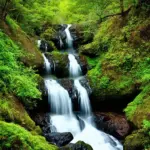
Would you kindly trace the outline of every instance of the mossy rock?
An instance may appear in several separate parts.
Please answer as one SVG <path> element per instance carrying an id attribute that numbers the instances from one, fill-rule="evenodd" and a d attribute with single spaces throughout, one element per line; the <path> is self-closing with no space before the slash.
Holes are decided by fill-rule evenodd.
<path id="1" fill-rule="evenodd" d="M 53 70 L 55 75 L 60 78 L 68 77 L 69 75 L 69 65 L 68 54 L 66 53 L 62 53 L 54 51 L 51 53 L 46 53 L 46 55 L 50 62 L 53 62 L 53 66 L 54 70 Z"/>
<path id="2" fill-rule="evenodd" d="M 135 131 L 130 135 L 126 137 L 124 144 L 124 150 L 140 150 L 150 148 L 150 136 L 147 131 L 142 129 L 143 130 L 139 130 Z"/>
<path id="3" fill-rule="evenodd" d="M 58 150 L 57 146 L 51 145 L 46 141 L 44 137 L 36 135 L 32 135 L 29 131 L 26 130 L 22 127 L 13 123 L 8 123 L 1 121 L 0 122 L 0 126 L 1 130 L 0 134 L 1 148 L 4 149 L 13 149 L 18 150 L 22 149 L 31 150 Z"/>
<path id="4" fill-rule="evenodd" d="M 141 128 L 143 124 L 143 120 L 148 119 L 146 120 L 150 120 L 150 95 L 149 97 L 150 93 L 150 85 L 147 85 L 137 97 L 130 103 L 128 105 L 125 110 L 125 112 L 128 118 L 133 124 L 139 128 Z"/>
<path id="5" fill-rule="evenodd" d="M 33 131 L 39 134 L 43 133 L 42 132 L 40 128 L 36 126 L 34 122 L 30 117 L 24 107 L 20 102 L 18 99 L 13 96 L 9 96 L 5 97 L 0 97 L 0 120 L 3 120 L 9 122 L 13 122 L 20 125 L 30 131 Z"/>

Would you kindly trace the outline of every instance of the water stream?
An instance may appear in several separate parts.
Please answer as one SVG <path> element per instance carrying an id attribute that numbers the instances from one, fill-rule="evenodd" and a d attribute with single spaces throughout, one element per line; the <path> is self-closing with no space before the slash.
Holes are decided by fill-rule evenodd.
<path id="1" fill-rule="evenodd" d="M 70 63 L 69 68 L 70 76 L 74 81 L 74 86 L 76 89 L 78 93 L 78 98 L 81 115 L 81 116 L 78 117 L 84 122 L 85 126 L 83 130 L 81 129 L 79 120 L 74 113 L 72 109 L 72 103 L 67 90 L 64 89 L 56 80 L 49 78 L 45 78 L 45 85 L 48 92 L 48 98 L 49 104 L 51 111 L 51 121 L 57 132 L 70 132 L 72 133 L 74 137 L 73 141 L 71 141 L 71 143 L 75 143 L 80 140 L 85 142 L 89 144 L 93 147 L 94 150 L 123 150 L 123 148 L 119 141 L 110 135 L 96 129 L 92 120 L 92 115 L 89 97 L 87 91 L 82 85 L 80 82 L 80 79 L 82 75 L 82 71 L 80 66 L 75 57 L 73 52 L 75 52 L 74 48 L 73 47 L 73 39 L 69 30 L 70 26 L 72 25 L 68 25 L 65 31 L 67 36 L 66 40 L 68 45 L 68 58 Z M 46 70 L 50 75 L 50 67 L 51 67 L 50 63 L 44 54 L 43 55 Z"/>

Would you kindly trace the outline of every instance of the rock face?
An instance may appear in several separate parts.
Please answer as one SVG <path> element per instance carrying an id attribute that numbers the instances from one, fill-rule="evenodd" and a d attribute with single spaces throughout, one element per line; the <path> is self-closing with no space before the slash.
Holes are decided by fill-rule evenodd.
<path id="1" fill-rule="evenodd" d="M 72 141 L 73 137 L 73 135 L 72 134 L 68 132 L 64 133 L 52 132 L 54 133 L 48 134 L 46 136 L 47 141 L 51 142 L 55 144 L 60 147 L 63 146 L 64 146 L 68 144 Z"/>
<path id="2" fill-rule="evenodd" d="M 83 75 L 85 75 L 87 73 L 88 69 L 88 65 L 86 57 L 82 55 L 78 55 L 80 56 L 75 56 L 76 59 L 80 65 L 80 66 L 82 70 Z"/>
<path id="3" fill-rule="evenodd" d="M 44 136 L 51 133 L 50 124 L 50 117 L 49 113 L 36 113 L 35 115 L 33 112 L 31 116 L 32 118 L 35 122 L 35 123 L 41 127 L 42 131 L 42 132 Z"/>
<path id="4" fill-rule="evenodd" d="M 125 138 L 125 136 L 129 133 L 130 129 L 130 125 L 129 124 L 124 116 L 118 115 L 114 113 L 95 113 L 94 115 L 94 119 L 96 126 L 98 129 L 103 131 L 114 136 L 115 137 L 119 139 L 121 139 Z"/>
<path id="5" fill-rule="evenodd" d="M 61 85 L 62 86 L 67 90 L 71 99 L 73 103 L 74 108 L 76 109 L 78 105 L 77 102 L 78 101 L 77 92 L 74 86 L 73 80 L 66 78 L 64 79 L 59 79 L 58 81 Z"/>

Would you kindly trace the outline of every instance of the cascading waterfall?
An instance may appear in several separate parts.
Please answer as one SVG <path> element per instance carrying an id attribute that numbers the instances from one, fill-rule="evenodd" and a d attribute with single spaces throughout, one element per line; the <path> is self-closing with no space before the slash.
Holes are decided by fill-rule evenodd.
<path id="1" fill-rule="evenodd" d="M 70 23 L 65 30 L 67 36 L 66 43 L 68 44 L 68 48 L 73 48 L 73 39 L 69 30 L 70 26 L 71 27 Z"/>
<path id="2" fill-rule="evenodd" d="M 68 57 L 70 64 L 69 69 L 70 75 L 74 80 L 74 85 L 78 92 L 80 104 L 80 110 L 82 114 L 83 115 L 78 117 L 84 122 L 85 126 L 83 130 L 81 131 L 79 120 L 77 119 L 73 113 L 71 100 L 68 93 L 57 81 L 50 78 L 46 78 L 45 81 L 45 85 L 47 89 L 48 93 L 48 99 L 52 114 L 51 117 L 51 122 L 53 126 L 55 126 L 57 132 L 70 132 L 72 133 L 74 137 L 73 141 L 70 142 L 75 143 L 80 140 L 81 140 L 89 144 L 93 147 L 94 150 L 123 150 L 122 145 L 113 137 L 107 134 L 96 129 L 91 120 L 88 119 L 93 117 L 91 115 L 91 110 L 90 101 L 86 89 L 81 85 L 79 76 L 83 75 L 82 74 L 81 68 L 76 59 L 74 55 L 72 54 L 69 54 Z M 67 36 L 67 40 L 69 50 L 70 53 L 74 51 L 73 46 L 73 39 L 71 36 L 69 29 L 72 26 L 70 25 L 69 24 L 65 31 Z M 47 59 L 44 54 L 43 54 L 45 65 L 46 70 L 49 70 L 50 65 L 48 60 Z"/>
<path id="3" fill-rule="evenodd" d="M 44 59 L 44 65 L 47 73 L 50 73 L 51 71 L 51 65 L 49 61 L 46 57 L 44 53 L 42 55 Z"/>
<path id="4" fill-rule="evenodd" d="M 69 67 L 70 77 L 77 77 L 83 73 L 80 72 L 82 72 L 81 68 L 76 59 L 75 60 L 75 56 L 73 54 L 69 54 L 68 56 L 70 64 Z"/>
<path id="5" fill-rule="evenodd" d="M 61 114 L 66 115 L 64 114 L 71 115 L 72 115 L 72 107 L 71 100 L 67 91 L 68 90 L 66 90 L 55 80 L 50 79 L 46 79 L 45 81 L 45 85 L 47 89 L 48 93 L 48 100 L 51 108 L 51 112 L 55 114 Z"/>

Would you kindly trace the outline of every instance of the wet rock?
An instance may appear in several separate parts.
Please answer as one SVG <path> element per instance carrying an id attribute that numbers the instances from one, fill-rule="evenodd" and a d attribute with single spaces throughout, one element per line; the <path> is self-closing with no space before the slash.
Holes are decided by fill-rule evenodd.
<path id="1" fill-rule="evenodd" d="M 60 147 L 63 146 L 67 145 L 68 144 L 72 141 L 73 137 L 73 135 L 69 132 L 62 133 L 54 132 L 53 133 L 45 135 L 45 136 L 47 140 L 48 141 L 53 143 Z"/>
<path id="2" fill-rule="evenodd" d="M 119 139 L 121 139 L 125 138 L 125 137 L 130 131 L 130 126 L 127 120 L 124 116 L 113 113 L 95 113 L 94 116 L 94 121 L 96 125 L 96 126 L 98 129 L 103 131 L 114 136 L 115 137 Z"/>
<path id="3" fill-rule="evenodd" d="M 93 150 L 93 149 L 90 145 L 85 143 L 82 141 L 78 141 L 77 143 L 73 144 L 72 143 L 64 147 L 60 148 L 62 150 Z"/>
<path id="4" fill-rule="evenodd" d="M 89 96 L 92 94 L 92 90 L 86 77 L 82 77 L 80 80 L 81 85 L 86 89 Z"/>
<path id="5" fill-rule="evenodd" d="M 44 136 L 51 133 L 51 129 L 50 126 L 51 128 L 50 121 L 50 117 L 49 113 L 45 113 L 41 112 L 43 113 L 35 113 L 37 114 L 32 113 L 31 116 L 34 121 L 35 121 L 36 125 L 39 125 L 41 127 L 42 131 L 42 132 Z"/>
<path id="6" fill-rule="evenodd" d="M 76 90 L 75 91 L 73 80 L 69 79 L 65 79 L 67 78 L 63 79 L 59 79 L 58 81 L 68 92 L 72 100 L 76 100 L 77 99 Z"/>
<path id="7" fill-rule="evenodd" d="M 40 49 L 42 52 L 51 52 L 55 49 L 53 45 L 51 45 L 53 44 L 44 40 L 41 40 Z"/>
<path id="8" fill-rule="evenodd" d="M 76 59 L 80 65 L 80 66 L 82 70 L 83 75 L 85 75 L 87 73 L 88 69 L 88 64 L 85 56 L 81 55 L 77 56 L 75 56 Z"/>

